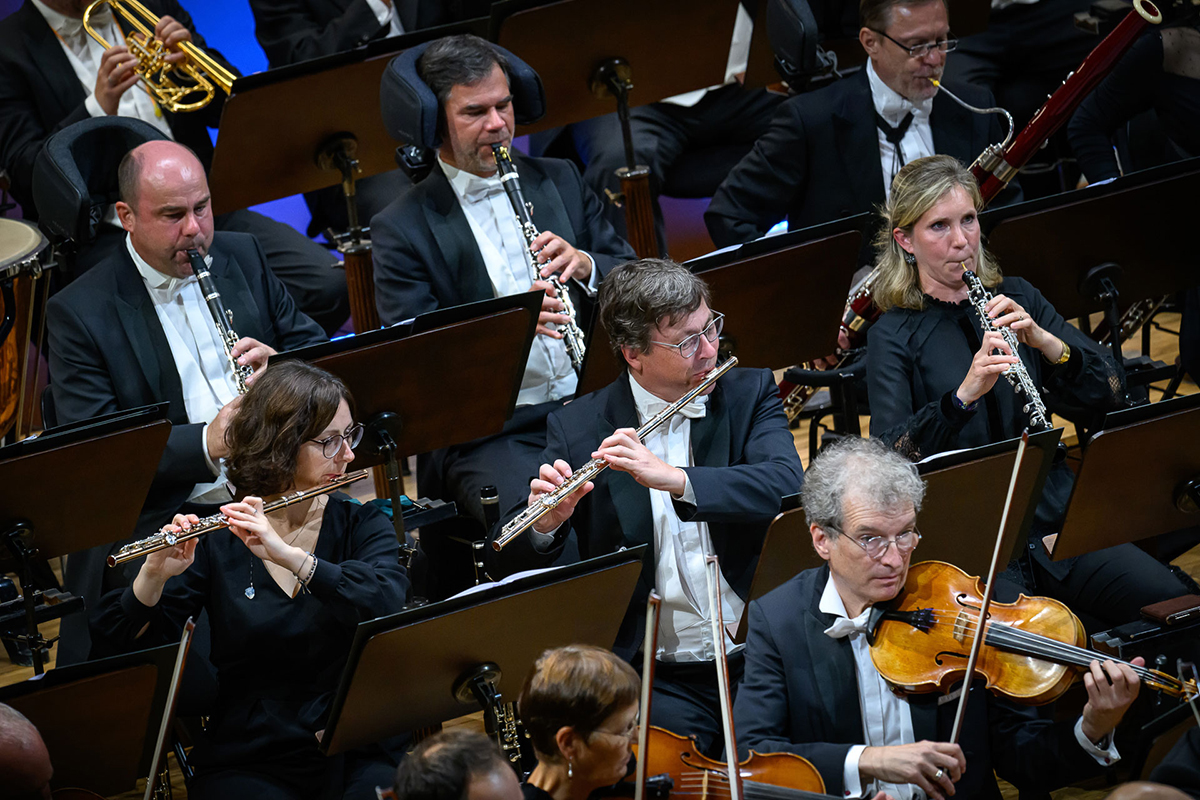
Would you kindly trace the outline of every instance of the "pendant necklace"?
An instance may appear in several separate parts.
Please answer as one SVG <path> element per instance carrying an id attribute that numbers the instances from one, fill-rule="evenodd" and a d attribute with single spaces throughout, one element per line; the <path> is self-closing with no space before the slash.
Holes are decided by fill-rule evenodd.
<path id="1" fill-rule="evenodd" d="M 309 512 L 304 521 L 299 527 L 290 541 L 284 541 L 288 545 L 297 540 L 316 512 L 324 508 L 326 503 L 319 502 L 326 498 L 316 498 L 314 504 L 313 510 Z M 254 562 L 256 557 L 251 552 L 249 576 L 249 584 L 244 591 L 246 598 L 252 601 L 255 597 L 256 593 L 253 580 L 253 572 Z"/>

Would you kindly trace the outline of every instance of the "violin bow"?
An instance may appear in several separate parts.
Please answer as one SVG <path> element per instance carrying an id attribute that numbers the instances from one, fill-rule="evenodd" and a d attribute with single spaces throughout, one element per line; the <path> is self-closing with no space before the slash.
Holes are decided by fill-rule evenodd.
<path id="1" fill-rule="evenodd" d="M 638 729 L 638 756 L 636 760 L 635 785 L 634 800 L 644 800 L 648 754 L 649 725 L 652 689 L 656 660 L 657 636 L 661 606 L 661 597 L 652 588 L 647 601 L 643 654 L 640 718 Z"/>
<path id="2" fill-rule="evenodd" d="M 999 529 L 997 534 L 979 613 L 976 634 L 970 652 L 949 743 L 956 744 L 960 735 L 978 656 L 986 635 L 986 625 L 1001 546 L 1007 526 L 1012 502 L 1019 474 L 1029 439 L 1029 432 L 1024 430 L 1017 451 Z"/>
<path id="3" fill-rule="evenodd" d="M 152 757 L 150 769 L 144 795 L 144 800 L 150 800 L 154 795 L 160 771 L 166 762 L 165 747 L 175 715 L 179 689 L 194 633 L 195 625 L 192 618 L 188 617 L 184 625 L 180 643 L 177 652 L 176 662 L 171 677 L 167 697 Z"/>
<path id="4" fill-rule="evenodd" d="M 730 795 L 729 800 L 742 800 L 743 795 L 730 698 L 730 686 L 725 641 L 726 634 L 723 621 L 722 605 L 720 595 L 720 578 L 718 558 L 710 554 L 706 559 L 710 611 L 717 665 L 719 697 L 721 708 Z"/>

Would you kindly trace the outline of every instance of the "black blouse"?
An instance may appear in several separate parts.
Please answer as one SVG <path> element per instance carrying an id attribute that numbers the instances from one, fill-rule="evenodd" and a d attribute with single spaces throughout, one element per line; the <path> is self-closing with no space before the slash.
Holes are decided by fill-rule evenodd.
<path id="1" fill-rule="evenodd" d="M 871 327 L 868 334 L 868 384 L 871 410 L 870 433 L 915 461 L 951 449 L 976 447 L 1018 436 L 1028 423 L 1024 400 L 1002 376 L 970 412 L 957 407 L 950 396 L 960 386 L 983 340 L 978 316 L 968 300 L 956 305 L 927 297 L 923 311 L 892 308 Z M 1066 342 L 1071 348 L 1070 360 L 1060 367 L 1049 364 L 1038 351 L 1022 344 L 1017 352 L 1035 384 L 1043 389 L 1043 398 L 1050 411 L 1078 410 L 1102 411 L 1118 407 L 1122 395 L 1111 356 L 1062 318 L 1036 288 L 1023 278 L 1007 277 L 991 293 L 1003 293 L 1022 306 L 1041 327 Z M 1055 516 L 1061 517 L 1070 491 L 1070 474 L 1052 475 L 1045 493 L 1055 508 L 1039 508 L 1038 519 L 1054 529 Z"/>
<path id="2" fill-rule="evenodd" d="M 226 766 L 318 752 L 315 732 L 322 729 L 358 623 L 401 610 L 409 595 L 409 580 L 398 560 L 398 545 L 391 522 L 378 510 L 334 494 L 327 505 L 314 552 L 319 563 L 306 591 L 289 598 L 269 575 L 262 561 L 228 530 L 201 536 L 190 569 L 168 581 L 158 605 L 145 607 L 128 587 L 105 594 L 91 618 L 92 640 L 105 650 L 126 651 L 179 641 L 185 620 L 207 608 L 212 628 L 211 660 L 218 674 L 219 688 L 205 743 L 198 743 L 192 756 L 196 766 Z M 246 596 L 252 562 L 255 592 L 252 600 Z M 136 633 L 149 623 L 148 631 L 139 638 Z"/>

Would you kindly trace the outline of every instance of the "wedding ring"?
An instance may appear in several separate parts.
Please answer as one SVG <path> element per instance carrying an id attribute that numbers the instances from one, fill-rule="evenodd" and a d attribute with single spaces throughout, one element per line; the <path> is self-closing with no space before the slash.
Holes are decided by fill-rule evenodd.
<path id="1" fill-rule="evenodd" d="M 939 768 L 933 777 L 933 781 L 939 781 L 944 774 L 944 769 Z"/>

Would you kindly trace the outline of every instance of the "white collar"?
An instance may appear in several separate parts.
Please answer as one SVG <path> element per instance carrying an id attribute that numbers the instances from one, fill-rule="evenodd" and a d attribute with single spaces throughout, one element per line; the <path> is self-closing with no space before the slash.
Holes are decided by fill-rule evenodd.
<path id="1" fill-rule="evenodd" d="M 167 301 L 173 300 L 180 289 L 189 283 L 197 281 L 194 275 L 184 279 L 172 277 L 156 269 L 143 259 L 132 244 L 131 237 L 127 232 L 125 243 L 131 258 L 149 291 L 152 297 L 159 297 Z M 211 266 L 212 260 L 211 253 L 204 256 L 205 264 Z"/>
<path id="2" fill-rule="evenodd" d="M 439 151 L 438 161 L 452 188 L 457 196 L 462 200 L 473 201 L 498 191 L 503 191 L 499 176 L 499 170 L 490 177 L 482 177 L 448 164 L 442 157 Z"/>
<path id="3" fill-rule="evenodd" d="M 32 0 L 35 7 L 42 15 L 50 26 L 57 34 L 65 39 L 79 36 L 84 33 L 82 19 L 67 16 L 51 8 L 39 0 Z M 91 22 L 93 28 L 101 28 L 106 27 L 113 22 L 111 10 L 106 6 L 92 15 Z"/>
<path id="4" fill-rule="evenodd" d="M 826 584 L 819 602 L 818 608 L 821 612 L 832 615 L 836 617 L 847 618 L 848 614 L 843 600 L 838 592 L 832 572 L 831 572 Z"/>
<path id="5" fill-rule="evenodd" d="M 932 109 L 933 96 L 922 99 L 915 103 L 902 96 L 882 81 L 875 70 L 872 59 L 868 59 L 866 68 L 874 109 L 885 121 L 894 126 L 899 124 L 910 111 L 914 114 L 914 119 L 928 118 Z"/>
<path id="6" fill-rule="evenodd" d="M 629 371 L 628 376 L 636 409 L 641 420 L 645 421 L 661 412 L 670 402 L 662 399 L 645 388 L 638 382 L 633 373 Z M 686 418 L 699 418 L 705 416 L 708 399 L 708 395 L 703 395 L 686 404 L 680 413 Z"/>

